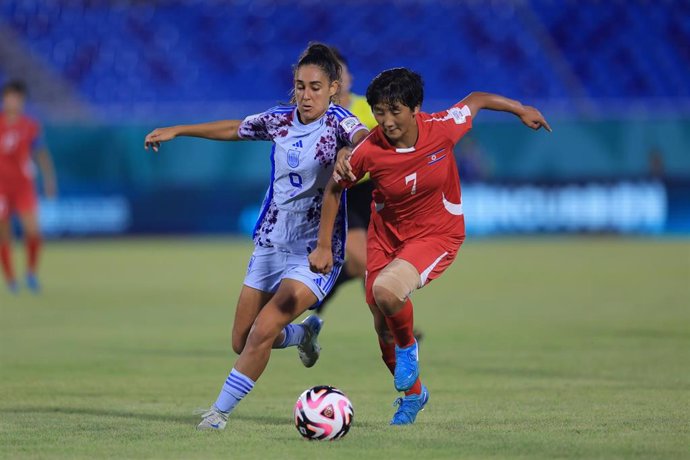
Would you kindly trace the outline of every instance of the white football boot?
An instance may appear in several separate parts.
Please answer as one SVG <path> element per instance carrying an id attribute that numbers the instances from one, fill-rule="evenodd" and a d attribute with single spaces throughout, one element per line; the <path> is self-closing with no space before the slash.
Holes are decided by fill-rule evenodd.
<path id="1" fill-rule="evenodd" d="M 214 405 L 209 409 L 201 414 L 202 420 L 197 426 L 197 430 L 222 430 L 225 428 L 228 418 L 229 413 L 223 412 L 217 409 Z"/>
<path id="2" fill-rule="evenodd" d="M 304 366 L 308 368 L 312 367 L 316 362 L 320 355 L 321 348 L 317 340 L 324 321 L 316 315 L 312 315 L 308 317 L 301 323 L 305 329 L 304 337 L 301 343 L 297 346 L 300 359 Z"/>

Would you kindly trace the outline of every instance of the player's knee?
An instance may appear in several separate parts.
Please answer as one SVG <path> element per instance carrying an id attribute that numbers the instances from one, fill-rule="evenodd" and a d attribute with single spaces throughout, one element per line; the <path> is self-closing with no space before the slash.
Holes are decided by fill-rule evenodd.
<path id="1" fill-rule="evenodd" d="M 396 296 L 388 287 L 378 284 L 375 281 L 372 289 L 374 298 L 378 307 L 386 314 L 393 314 L 404 302 Z"/>
<path id="2" fill-rule="evenodd" d="M 40 228 L 36 216 L 32 214 L 24 214 L 20 216 L 20 221 L 23 233 L 26 238 L 40 238 Z"/>
<path id="3" fill-rule="evenodd" d="M 252 327 L 249 333 L 245 346 L 251 346 L 255 348 L 270 348 L 281 330 L 277 325 L 265 321 L 257 320 Z M 244 349 L 243 345 L 242 349 Z"/>
<path id="4" fill-rule="evenodd" d="M 40 229 L 38 228 L 37 224 L 33 223 L 26 225 L 22 228 L 25 238 L 30 239 L 40 239 L 41 237 Z"/>
<path id="5" fill-rule="evenodd" d="M 382 311 L 388 315 L 393 314 L 399 310 L 412 292 L 416 289 L 420 287 L 420 277 L 415 267 L 407 261 L 400 259 L 395 259 L 385 268 L 381 272 L 376 278 L 373 283 L 372 292 L 377 304 Z"/>
<path id="6" fill-rule="evenodd" d="M 39 239 L 41 238 L 41 234 L 39 229 L 37 228 L 32 228 L 28 227 L 24 229 L 23 230 L 26 238 L 29 239 Z"/>

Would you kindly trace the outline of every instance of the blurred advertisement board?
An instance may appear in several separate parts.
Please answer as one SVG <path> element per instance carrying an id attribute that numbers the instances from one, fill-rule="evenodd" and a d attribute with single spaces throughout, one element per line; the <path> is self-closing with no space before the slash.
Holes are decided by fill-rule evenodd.
<path id="1" fill-rule="evenodd" d="M 663 182 L 650 180 L 534 184 L 530 183 L 472 183 L 463 185 L 463 202 L 468 236 L 519 234 L 599 233 L 652 235 L 668 233 L 690 234 L 690 182 Z M 44 234 L 49 237 L 67 237 L 142 234 L 251 234 L 263 197 L 260 190 L 238 194 L 219 189 L 203 189 L 165 190 L 158 189 L 153 193 L 66 196 L 59 199 L 41 201 L 40 218 Z"/>

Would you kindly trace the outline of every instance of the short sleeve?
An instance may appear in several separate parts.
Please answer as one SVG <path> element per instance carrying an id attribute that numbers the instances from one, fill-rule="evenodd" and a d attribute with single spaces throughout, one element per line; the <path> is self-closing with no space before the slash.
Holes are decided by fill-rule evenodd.
<path id="1" fill-rule="evenodd" d="M 356 132 L 363 130 L 367 130 L 366 126 L 363 125 L 358 118 L 349 111 L 339 106 L 334 106 L 332 109 L 338 123 L 336 130 L 336 135 L 340 143 L 347 145 L 352 145 L 352 140 Z"/>
<path id="2" fill-rule="evenodd" d="M 437 125 L 455 145 L 472 127 L 472 115 L 468 106 L 463 104 L 458 103 L 444 112 L 439 112 L 432 115 L 433 119 L 438 123 Z"/>
<path id="3" fill-rule="evenodd" d="M 288 107 L 275 107 L 264 112 L 248 116 L 243 120 L 238 129 L 238 134 L 241 139 L 250 140 L 273 140 L 270 127 L 271 123 L 275 123 L 279 118 L 284 117 L 291 112 L 292 108 Z"/>
<path id="4" fill-rule="evenodd" d="M 339 185 L 346 188 L 350 188 L 359 182 L 362 177 L 367 173 L 368 169 L 366 163 L 367 154 L 366 145 L 366 140 L 355 148 L 351 157 L 350 158 L 350 163 L 352 171 L 356 178 L 354 181 L 344 180 L 339 181 Z"/>

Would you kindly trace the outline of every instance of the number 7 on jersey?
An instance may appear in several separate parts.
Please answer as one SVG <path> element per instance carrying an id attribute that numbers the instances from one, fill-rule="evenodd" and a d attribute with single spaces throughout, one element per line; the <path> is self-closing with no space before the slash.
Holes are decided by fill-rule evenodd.
<path id="1" fill-rule="evenodd" d="M 417 173 L 415 172 L 405 177 L 405 185 L 407 185 L 411 182 L 413 183 L 411 191 L 411 195 L 414 195 L 416 192 L 417 177 Z"/>

